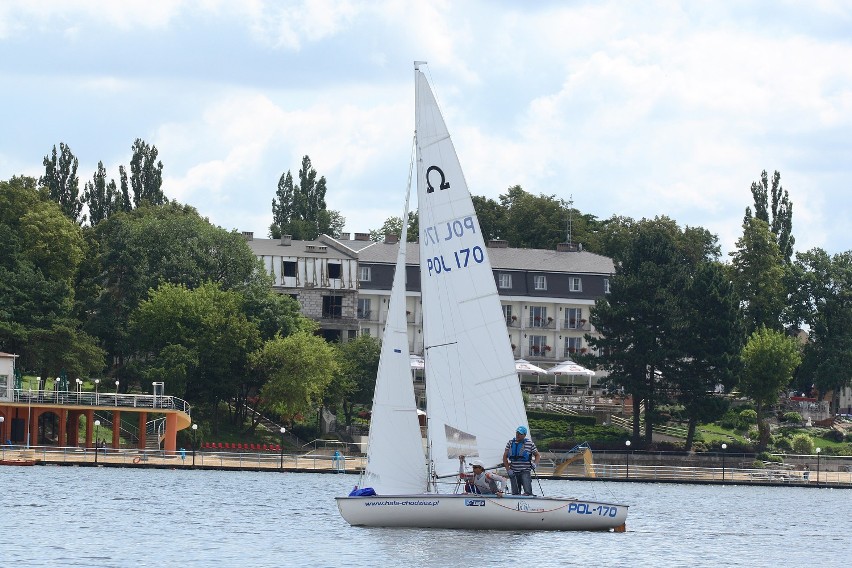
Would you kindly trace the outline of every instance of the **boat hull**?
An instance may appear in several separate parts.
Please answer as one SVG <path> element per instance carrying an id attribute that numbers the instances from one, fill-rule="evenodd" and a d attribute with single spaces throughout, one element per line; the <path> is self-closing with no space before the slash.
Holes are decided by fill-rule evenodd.
<path id="1" fill-rule="evenodd" d="M 500 497 L 484 495 L 415 494 L 409 495 L 338 497 L 336 501 L 342 517 L 352 526 L 508 530 L 622 530 L 625 524 L 628 510 L 626 505 L 562 498 L 512 496 Z"/>

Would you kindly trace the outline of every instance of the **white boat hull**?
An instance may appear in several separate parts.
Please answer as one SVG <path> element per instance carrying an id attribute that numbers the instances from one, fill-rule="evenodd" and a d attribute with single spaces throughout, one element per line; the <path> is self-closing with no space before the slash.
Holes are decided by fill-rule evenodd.
<path id="1" fill-rule="evenodd" d="M 623 530 L 628 512 L 628 506 L 615 504 L 564 498 L 510 496 L 500 497 L 485 495 L 413 494 L 409 495 L 337 497 L 336 501 L 342 517 L 352 526 L 437 528 L 487 530 Z"/>

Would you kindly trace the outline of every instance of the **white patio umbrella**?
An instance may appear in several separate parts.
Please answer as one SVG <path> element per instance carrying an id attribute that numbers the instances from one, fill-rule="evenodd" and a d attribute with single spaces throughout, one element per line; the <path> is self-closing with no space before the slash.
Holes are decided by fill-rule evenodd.
<path id="1" fill-rule="evenodd" d="M 556 384 L 556 379 L 559 375 L 580 376 L 589 376 L 589 387 L 591 390 L 591 379 L 596 373 L 570 360 L 566 360 L 547 370 L 547 372 L 554 375 L 554 384 Z"/>
<path id="2" fill-rule="evenodd" d="M 423 357 L 419 355 L 410 354 L 410 365 L 412 370 L 425 370 L 425 361 Z"/>
<path id="3" fill-rule="evenodd" d="M 524 359 L 519 359 L 515 361 L 516 371 L 521 374 L 546 374 L 545 369 L 537 366 Z"/>

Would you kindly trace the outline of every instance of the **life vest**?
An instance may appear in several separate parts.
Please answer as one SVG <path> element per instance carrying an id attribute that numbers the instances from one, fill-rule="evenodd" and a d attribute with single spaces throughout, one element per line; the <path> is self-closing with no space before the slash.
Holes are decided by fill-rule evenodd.
<path id="1" fill-rule="evenodd" d="M 512 440 L 508 459 L 513 462 L 531 462 L 531 457 L 529 451 L 525 450 L 526 440 L 519 442 Z"/>

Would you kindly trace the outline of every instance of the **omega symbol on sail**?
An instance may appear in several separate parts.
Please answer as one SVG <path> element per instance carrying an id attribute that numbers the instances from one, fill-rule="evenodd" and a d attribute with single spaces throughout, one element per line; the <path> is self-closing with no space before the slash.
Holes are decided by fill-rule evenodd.
<path id="1" fill-rule="evenodd" d="M 433 170 L 440 176 L 440 180 L 439 189 L 444 190 L 450 188 L 450 184 L 446 181 L 445 173 L 437 166 L 432 165 L 428 168 L 426 172 L 427 193 L 433 193 L 435 188 L 433 186 L 430 180 L 430 174 Z"/>

